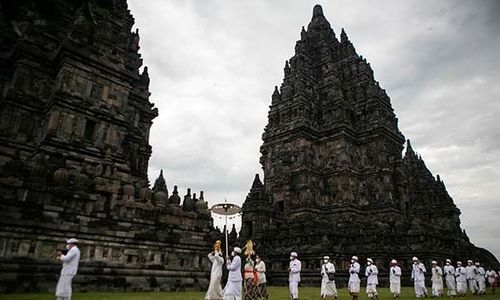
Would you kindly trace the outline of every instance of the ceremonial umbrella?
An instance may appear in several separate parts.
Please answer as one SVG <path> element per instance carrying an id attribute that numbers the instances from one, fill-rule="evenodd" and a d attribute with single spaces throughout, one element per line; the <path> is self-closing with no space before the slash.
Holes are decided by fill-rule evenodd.
<path id="1" fill-rule="evenodd" d="M 226 199 L 224 203 L 222 203 L 216 204 L 211 207 L 211 211 L 216 214 L 223 215 L 225 216 L 225 234 L 226 256 L 228 256 L 228 228 L 227 224 L 228 216 L 231 216 L 237 214 L 241 211 L 241 209 L 238 205 L 230 203 L 228 203 Z"/>

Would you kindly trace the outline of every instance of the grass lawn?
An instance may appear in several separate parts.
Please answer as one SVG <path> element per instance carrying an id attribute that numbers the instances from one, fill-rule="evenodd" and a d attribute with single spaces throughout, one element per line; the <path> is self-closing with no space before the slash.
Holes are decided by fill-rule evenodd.
<path id="1" fill-rule="evenodd" d="M 128 293 L 75 293 L 72 298 L 74 300 L 203 300 L 205 292 L 149 292 L 145 293 L 133 292 Z M 44 294 L 0 294 L 0 300 L 55 300 L 54 294 L 42 293 Z M 300 287 L 299 292 L 300 300 L 311 300 L 320 299 L 319 295 L 320 289 L 312 287 Z M 288 287 L 270 287 L 270 300 L 288 300 Z M 456 299 L 471 300 L 500 300 L 500 295 L 491 295 L 491 293 L 485 296 L 475 296 L 469 295 L 466 297 Z M 401 300 L 406 300 L 415 299 L 414 288 L 403 288 Z M 388 299 L 392 299 L 392 295 L 389 294 L 388 288 L 379 288 L 380 300 Z M 352 299 L 348 296 L 347 289 L 343 288 L 338 290 L 339 294 L 338 300 L 344 300 Z M 369 300 L 365 293 L 360 294 L 360 300 Z M 449 299 L 446 296 L 440 299 Z M 362 292 L 364 291 L 363 287 Z"/>

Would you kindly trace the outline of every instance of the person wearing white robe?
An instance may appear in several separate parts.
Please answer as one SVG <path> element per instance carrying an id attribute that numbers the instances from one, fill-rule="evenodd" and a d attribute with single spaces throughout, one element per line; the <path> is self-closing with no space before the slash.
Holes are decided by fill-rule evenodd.
<path id="1" fill-rule="evenodd" d="M 457 267 L 455 271 L 456 283 L 456 287 L 457 295 L 460 296 L 465 296 L 467 291 L 467 281 L 466 276 L 467 272 L 465 267 L 463 267 L 461 262 L 457 260 Z"/>
<path id="2" fill-rule="evenodd" d="M 226 261 L 228 272 L 229 270 L 228 280 L 224 289 L 222 292 L 223 296 L 223 300 L 241 300 L 242 284 L 241 259 L 239 255 L 241 252 L 241 248 L 235 247 L 231 253 L 232 259 L 227 257 Z"/>
<path id="3" fill-rule="evenodd" d="M 301 279 L 300 275 L 301 269 L 301 262 L 297 259 L 298 255 L 296 252 L 291 252 L 290 257 L 289 270 L 288 268 L 289 274 L 289 290 L 291 299 L 295 300 L 298 299 L 299 292 L 298 289 L 298 285 Z"/>
<path id="4" fill-rule="evenodd" d="M 353 256 L 351 260 L 351 264 L 348 271 L 349 271 L 348 291 L 352 298 L 354 300 L 358 299 L 360 291 L 360 280 L 359 276 L 360 270 L 360 265 L 358 262 L 358 258 L 357 256 Z"/>
<path id="5" fill-rule="evenodd" d="M 498 275 L 497 272 L 492 269 L 491 266 L 490 266 L 486 272 L 486 277 L 489 284 L 492 289 L 492 294 L 495 294 L 495 291 L 497 283 L 497 279 Z"/>
<path id="6" fill-rule="evenodd" d="M 425 275 L 426 269 L 423 263 L 420 263 L 417 257 L 413 257 L 412 261 L 413 261 L 412 271 L 411 274 L 411 278 L 414 282 L 415 293 L 417 298 L 426 297 L 427 297 L 428 293 L 425 284 Z"/>
<path id="7" fill-rule="evenodd" d="M 62 263 L 62 267 L 59 279 L 57 284 L 56 291 L 56 296 L 57 300 L 71 300 L 72 294 L 72 280 L 77 273 L 80 256 L 80 251 L 77 246 L 79 242 L 76 238 L 71 238 L 66 241 L 66 247 L 68 251 L 64 256 L 61 252 L 58 258 Z"/>
<path id="8" fill-rule="evenodd" d="M 443 288 L 444 290 L 443 283 L 443 273 L 441 267 L 438 266 L 436 261 L 432 261 L 432 267 L 431 271 L 432 275 L 431 279 L 432 283 L 432 297 L 439 297 L 443 295 Z"/>
<path id="9" fill-rule="evenodd" d="M 397 262 L 394 258 L 391 262 L 391 266 L 389 271 L 390 273 L 389 277 L 390 287 L 390 291 L 393 295 L 395 299 L 399 299 L 400 298 L 401 288 L 401 277 L 402 273 L 401 269 L 397 264 Z"/>
<path id="10" fill-rule="evenodd" d="M 468 264 L 466 268 L 466 272 L 467 274 L 466 276 L 469 289 L 471 291 L 473 295 L 477 294 L 478 290 L 477 281 L 476 282 L 477 271 L 477 267 L 474 265 L 472 260 L 468 260 Z"/>
<path id="11" fill-rule="evenodd" d="M 212 264 L 209 287 L 205 296 L 205 300 L 218 300 L 222 299 L 222 292 L 221 283 L 222 273 L 222 269 L 224 262 L 223 256 L 221 251 L 214 251 L 210 253 L 209 252 L 208 257 Z"/>
<path id="12" fill-rule="evenodd" d="M 377 267 L 373 264 L 373 260 L 371 258 L 367 258 L 367 266 L 365 270 L 365 275 L 367 278 L 367 283 L 366 292 L 369 298 L 372 299 L 378 299 L 377 287 L 378 283 L 378 271 Z"/>
<path id="13" fill-rule="evenodd" d="M 486 272 L 479 262 L 476 262 L 475 264 L 477 268 L 476 283 L 477 281 L 478 289 L 478 294 L 480 295 L 484 295 L 486 292 Z"/>
<path id="14" fill-rule="evenodd" d="M 321 267 L 321 272 L 320 272 L 322 277 L 321 288 L 321 298 L 326 300 L 328 296 L 332 296 L 335 299 L 337 299 L 337 291 L 336 287 L 335 280 L 330 280 L 328 274 L 335 274 L 336 271 L 334 265 L 330 261 L 330 257 L 328 256 L 324 256 L 323 259 L 323 263 Z"/>
<path id="15" fill-rule="evenodd" d="M 450 296 L 455 296 L 457 295 L 456 291 L 455 276 L 455 270 L 454 266 L 451 265 L 451 261 L 452 260 L 448 259 L 446 261 L 446 265 L 444 266 L 443 271 L 445 275 L 445 280 L 447 288 L 447 295 Z"/>

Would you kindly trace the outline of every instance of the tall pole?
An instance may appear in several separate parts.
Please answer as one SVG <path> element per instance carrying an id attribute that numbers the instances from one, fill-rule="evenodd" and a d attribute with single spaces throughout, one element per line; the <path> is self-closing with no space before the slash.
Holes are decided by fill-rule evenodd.
<path id="1" fill-rule="evenodd" d="M 226 213 L 225 218 L 225 237 L 226 253 L 226 257 L 229 257 L 228 248 L 229 250 L 228 243 L 228 232 L 227 221 L 228 217 Z"/>

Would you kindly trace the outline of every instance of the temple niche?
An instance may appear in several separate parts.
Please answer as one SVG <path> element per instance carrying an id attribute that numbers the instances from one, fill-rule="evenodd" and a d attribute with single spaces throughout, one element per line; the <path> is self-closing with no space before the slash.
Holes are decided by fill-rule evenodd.
<path id="1" fill-rule="evenodd" d="M 459 211 L 439 175 L 435 178 L 398 128 L 398 121 L 385 90 L 380 87 L 367 60 L 358 54 L 343 28 L 339 40 L 323 14 L 321 6 L 315 6 L 312 19 L 307 29 L 303 28 L 295 47 L 295 55 L 285 62 L 283 83 L 272 93 L 267 125 L 262 136 L 263 143 L 260 149 L 264 178 L 256 177 L 242 208 L 243 213 L 240 240 L 253 239 L 258 251 L 270 260 L 269 280 L 274 284 L 283 283 L 287 278 L 283 267 L 290 251 L 297 251 L 304 263 L 303 283 L 315 283 L 319 260 L 324 254 L 335 257 L 337 265 L 345 267 L 352 255 L 373 258 L 385 272 L 391 258 L 399 259 L 407 271 L 412 257 L 417 256 L 429 264 L 432 259 L 472 259 L 500 267 L 496 258 L 488 251 L 474 246 L 460 227 Z M 340 268 L 338 284 L 343 285 L 348 274 L 342 272 L 347 268 Z"/>
<path id="2" fill-rule="evenodd" d="M 169 187 L 162 170 L 151 189 L 147 174 L 148 162 L 153 149 L 149 144 L 149 131 L 158 112 L 150 100 L 148 68 L 142 66 L 139 31 L 132 31 L 134 20 L 124 0 L 89 2 L 55 0 L 43 4 L 48 6 L 41 10 L 35 1 L 14 2 L 0 13 L 0 81 L 0 219 L 0 292 L 53 290 L 60 265 L 55 259 L 55 249 L 64 247 L 65 238 L 76 237 L 82 241 L 79 275 L 75 279 L 75 290 L 167 290 L 203 289 L 208 285 L 210 265 L 206 255 L 215 239 L 223 234 L 213 227 L 213 221 L 202 191 L 198 197 L 188 189 L 183 202 L 178 187 Z M 196 276 L 186 278 L 187 271 Z"/>

